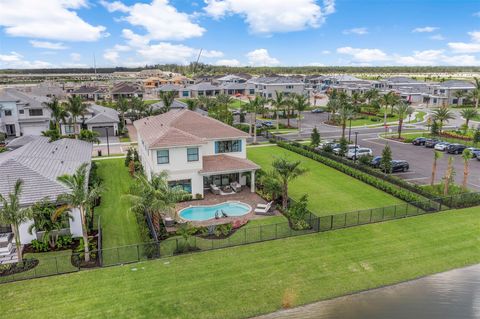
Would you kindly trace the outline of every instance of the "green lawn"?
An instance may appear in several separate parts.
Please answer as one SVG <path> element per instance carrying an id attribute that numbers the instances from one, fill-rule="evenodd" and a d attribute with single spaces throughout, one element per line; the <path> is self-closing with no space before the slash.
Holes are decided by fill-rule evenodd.
<path id="1" fill-rule="evenodd" d="M 160 101 L 161 100 L 144 100 L 144 102 L 143 100 L 144 104 L 148 106 L 149 105 L 154 104 Z"/>
<path id="2" fill-rule="evenodd" d="M 292 306 L 304 304 L 393 283 L 480 262 L 480 238 L 478 234 L 480 219 L 477 208 L 433 214 L 352 228 L 194 254 L 190 254 L 136 264 L 85 271 L 65 275 L 0 285 L 0 308 L 5 318 L 104 318 L 108 317 L 125 318 L 245 318 L 281 309 L 282 298 L 286 293 L 291 296 Z M 48 299 L 39 297 L 40 292 L 45 292 Z"/>
<path id="3" fill-rule="evenodd" d="M 128 190 L 132 181 L 127 169 L 124 165 L 124 159 L 110 159 L 108 160 L 97 161 L 99 175 L 103 178 L 105 190 L 101 199 L 101 205 L 95 209 L 96 216 L 100 216 L 103 233 L 103 247 L 106 248 L 116 247 L 134 244 L 141 242 L 137 223 L 134 214 L 128 211 L 129 205 L 128 201 L 122 197 Z"/>
<path id="4" fill-rule="evenodd" d="M 337 213 L 393 205 L 403 203 L 402 201 L 373 187 L 355 179 L 336 170 L 315 161 L 276 146 L 267 147 L 247 148 L 248 158 L 258 164 L 264 169 L 268 170 L 274 157 L 286 156 L 289 160 L 298 160 L 302 161 L 302 166 L 309 170 L 306 174 L 293 181 L 290 185 L 290 194 L 294 199 L 298 199 L 305 193 L 309 195 L 309 209 L 320 216 L 328 215 Z"/>

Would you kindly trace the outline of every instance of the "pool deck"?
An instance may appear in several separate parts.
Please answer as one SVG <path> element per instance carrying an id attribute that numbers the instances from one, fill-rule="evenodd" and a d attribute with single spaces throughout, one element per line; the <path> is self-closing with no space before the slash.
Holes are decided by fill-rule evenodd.
<path id="1" fill-rule="evenodd" d="M 179 211 L 190 206 L 204 206 L 215 205 L 230 201 L 238 201 L 249 205 L 252 207 L 252 211 L 245 215 L 236 217 L 224 217 L 217 219 L 211 219 L 203 221 L 190 221 L 193 225 L 197 227 L 221 224 L 232 223 L 239 219 L 243 221 L 267 218 L 270 216 L 255 215 L 254 210 L 258 204 L 266 204 L 267 202 L 257 194 L 251 192 L 249 188 L 245 188 L 240 192 L 227 195 L 216 195 L 209 192 L 205 194 L 204 200 L 195 200 L 177 203 L 176 210 Z M 269 215 L 271 216 L 280 215 L 280 213 L 275 210 Z"/>

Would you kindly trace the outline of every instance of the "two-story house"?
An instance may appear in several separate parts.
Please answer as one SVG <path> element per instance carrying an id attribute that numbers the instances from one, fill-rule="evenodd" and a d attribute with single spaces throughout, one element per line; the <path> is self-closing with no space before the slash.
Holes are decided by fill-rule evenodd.
<path id="1" fill-rule="evenodd" d="M 49 128 L 49 123 L 51 116 L 50 110 L 46 107 L 44 103 L 50 100 L 48 97 L 31 95 L 12 88 L 7 88 L 0 91 L 0 132 L 4 132 L 7 136 L 16 137 L 24 135 L 40 135 Z"/>
<path id="2" fill-rule="evenodd" d="M 282 92 L 286 95 L 295 94 L 293 93 L 302 95 L 305 94 L 305 83 L 299 79 L 291 77 L 285 77 L 277 76 L 275 77 L 265 77 L 253 78 L 247 81 L 247 94 L 252 95 L 259 95 L 265 98 L 269 99 L 275 97 L 275 91 Z"/>
<path id="3" fill-rule="evenodd" d="M 175 186 L 179 185 L 194 196 L 201 195 L 213 185 L 220 187 L 228 186 L 235 181 L 246 186 L 248 181 L 253 193 L 255 189 L 255 173 L 260 167 L 246 158 L 246 133 L 214 119 L 189 110 L 173 110 L 160 115 L 144 118 L 134 122 L 138 136 L 138 145 L 139 155 L 146 174 L 149 178 L 154 174 L 167 170 L 170 185 Z"/>
<path id="4" fill-rule="evenodd" d="M 118 130 L 120 121 L 118 112 L 111 108 L 95 104 L 89 104 L 85 113 L 82 117 L 78 118 L 76 125 L 70 117 L 66 122 L 61 124 L 61 134 L 64 135 L 78 134 L 82 128 L 97 132 L 100 137 L 109 136 L 115 136 L 119 134 Z"/>

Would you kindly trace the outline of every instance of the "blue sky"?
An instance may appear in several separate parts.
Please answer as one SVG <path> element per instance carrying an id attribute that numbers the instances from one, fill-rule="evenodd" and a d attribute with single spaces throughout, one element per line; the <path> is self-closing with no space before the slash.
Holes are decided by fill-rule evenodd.
<path id="1" fill-rule="evenodd" d="M 140 1 L 118 0 L 0 0 L 0 68 L 79 67 L 92 66 L 94 54 L 98 66 L 135 66 L 160 63 L 186 63 L 196 59 L 199 49 L 203 48 L 201 62 L 222 65 L 373 65 L 480 65 L 480 0 L 239 0 L 150 0 Z"/>

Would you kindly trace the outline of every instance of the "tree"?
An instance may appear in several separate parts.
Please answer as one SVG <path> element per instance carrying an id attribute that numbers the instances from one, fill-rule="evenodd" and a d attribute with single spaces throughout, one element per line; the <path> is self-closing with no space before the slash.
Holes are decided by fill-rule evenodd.
<path id="1" fill-rule="evenodd" d="M 438 151 L 434 151 L 434 159 L 432 168 L 431 181 L 431 186 L 434 186 L 436 177 L 437 165 L 438 159 L 440 159 L 443 155 L 444 154 Z"/>
<path id="2" fill-rule="evenodd" d="M 87 105 L 83 102 L 81 97 L 79 96 L 72 96 L 74 97 L 69 97 L 66 105 L 66 109 L 70 114 L 73 121 L 73 123 L 75 127 L 75 135 L 76 137 L 78 133 L 77 130 L 77 121 L 78 117 L 83 117 L 85 114 L 87 110 Z"/>
<path id="3" fill-rule="evenodd" d="M 122 132 L 125 124 L 125 115 L 128 111 L 130 107 L 128 102 L 125 98 L 121 97 L 120 97 L 115 104 L 115 106 L 114 108 L 119 112 L 120 118 L 120 125 L 119 130 Z"/>
<path id="4" fill-rule="evenodd" d="M 183 251 L 189 251 L 190 249 L 190 245 L 189 241 L 191 237 L 195 234 L 196 230 L 195 226 L 194 228 L 190 223 L 185 223 L 180 226 L 177 230 L 176 234 L 182 237 L 184 241 L 184 246 L 180 247 L 179 248 Z"/>
<path id="5" fill-rule="evenodd" d="M 159 96 L 162 101 L 163 105 L 162 109 L 162 113 L 166 113 L 166 112 L 170 111 L 171 107 L 172 103 L 173 104 L 175 97 L 177 93 L 176 91 L 160 91 L 159 94 Z"/>
<path id="6" fill-rule="evenodd" d="M 390 147 L 387 143 L 386 145 L 382 152 L 382 157 L 380 162 L 380 166 L 383 172 L 388 174 L 392 172 L 392 152 Z"/>
<path id="7" fill-rule="evenodd" d="M 228 108 L 229 105 L 233 102 L 233 98 L 231 96 L 224 94 L 220 94 L 216 96 L 216 100 L 218 104 L 226 106 Z"/>
<path id="8" fill-rule="evenodd" d="M 282 183 L 276 171 L 272 170 L 266 173 L 259 178 L 259 183 L 262 187 L 262 192 L 266 195 L 271 197 L 268 198 L 274 201 L 278 198 L 281 193 L 282 195 Z"/>
<path id="9" fill-rule="evenodd" d="M 248 131 L 253 131 L 253 144 L 256 144 L 257 138 L 257 131 L 256 118 L 258 110 L 264 106 L 266 102 L 265 99 L 258 95 L 253 98 L 253 99 L 249 97 L 249 101 L 247 105 L 246 104 L 246 109 L 251 113 L 250 118 L 250 125 L 251 129 Z"/>
<path id="10" fill-rule="evenodd" d="M 453 157 L 449 157 L 448 161 L 448 165 L 445 177 L 444 178 L 444 196 L 448 196 L 449 192 L 449 188 L 451 183 L 452 183 L 454 175 L 453 162 L 454 158 Z"/>
<path id="11" fill-rule="evenodd" d="M 452 112 L 448 107 L 449 106 L 443 106 L 433 111 L 433 117 L 434 121 L 438 121 L 439 125 L 439 131 L 442 132 L 443 128 L 444 122 L 448 122 L 450 120 L 455 118 Z"/>
<path id="12" fill-rule="evenodd" d="M 287 120 L 287 127 L 290 128 L 290 121 L 291 113 L 293 112 L 294 108 L 294 102 L 292 96 L 289 96 L 286 100 L 285 105 L 285 109 L 284 109 Z"/>
<path id="13" fill-rule="evenodd" d="M 430 131 L 433 136 L 437 136 L 440 133 L 439 124 L 436 120 L 434 120 L 431 126 Z"/>
<path id="14" fill-rule="evenodd" d="M 186 198 L 190 194 L 183 190 L 180 186 L 170 187 L 168 180 L 168 174 L 165 170 L 157 174 L 152 175 L 151 179 L 149 181 L 144 175 L 137 175 L 135 183 L 131 187 L 127 196 L 127 198 L 132 202 L 131 210 L 138 212 L 147 212 L 155 216 L 159 216 L 162 212 L 175 219 L 176 218 L 175 205 L 178 202 Z"/>
<path id="15" fill-rule="evenodd" d="M 64 221 L 67 219 L 74 219 L 66 206 L 62 206 L 58 207 L 46 198 L 34 204 L 31 209 L 34 222 L 28 229 L 28 233 L 32 234 L 34 229 L 37 231 L 43 231 L 43 241 L 48 244 L 51 249 L 55 249 L 59 234 L 59 231 L 65 227 Z"/>
<path id="16" fill-rule="evenodd" d="M 90 261 L 87 221 L 87 214 L 91 209 L 94 202 L 99 198 L 101 191 L 100 187 L 96 185 L 88 188 L 88 165 L 85 163 L 78 168 L 73 175 L 66 174 L 58 177 L 57 180 L 68 188 L 71 192 L 63 194 L 58 197 L 58 201 L 65 204 L 70 209 L 78 209 L 80 213 L 82 225 L 82 235 L 84 244 L 85 258 L 85 263 Z"/>
<path id="17" fill-rule="evenodd" d="M 465 93 L 463 91 L 459 90 L 458 90 L 454 92 L 453 95 L 457 100 L 457 103 L 456 103 L 459 107 L 461 99 L 465 96 Z"/>
<path id="18" fill-rule="evenodd" d="M 44 105 L 49 109 L 51 113 L 51 117 L 53 118 L 55 126 L 55 128 L 59 133 L 60 131 L 60 125 L 61 123 L 65 123 L 67 116 L 68 118 L 68 113 L 65 109 L 62 104 L 60 104 L 58 100 L 55 96 L 50 102 L 44 102 L 43 105 Z"/>
<path id="19" fill-rule="evenodd" d="M 0 193 L 0 222 L 4 224 L 10 224 L 14 235 L 17 257 L 19 262 L 23 262 L 21 247 L 19 227 L 21 224 L 31 219 L 32 213 L 30 208 L 22 208 L 20 204 L 20 197 L 22 192 L 23 186 L 23 181 L 20 179 L 18 179 L 15 184 L 14 188 L 12 192 L 8 194 L 7 198 L 3 197 Z"/>
<path id="20" fill-rule="evenodd" d="M 284 110 L 285 106 L 286 106 L 287 100 L 286 100 L 283 92 L 281 92 L 275 91 L 275 97 L 272 101 L 271 99 L 271 104 L 273 107 L 275 111 L 276 119 L 276 129 L 278 132 L 279 128 L 279 115 L 280 111 Z"/>
<path id="21" fill-rule="evenodd" d="M 327 109 L 331 114 L 331 115 L 328 120 L 330 120 L 334 121 L 335 119 L 335 115 L 340 107 L 341 105 L 340 101 L 339 100 L 335 98 L 331 98 L 328 102 L 327 105 Z"/>
<path id="22" fill-rule="evenodd" d="M 338 114 L 340 121 L 342 129 L 342 139 L 346 138 L 345 137 L 346 125 L 347 127 L 347 121 L 351 119 L 354 115 L 354 111 L 350 105 L 346 103 L 343 103 L 339 109 Z"/>
<path id="23" fill-rule="evenodd" d="M 272 166 L 278 176 L 279 180 L 281 181 L 282 187 L 282 207 L 285 212 L 288 206 L 288 186 L 289 182 L 302 175 L 307 171 L 299 165 L 302 163 L 299 161 L 290 161 L 285 158 L 277 158 L 272 162 Z"/>
<path id="24" fill-rule="evenodd" d="M 315 147 L 318 147 L 321 141 L 321 138 L 319 133 L 316 127 L 313 128 L 311 135 L 311 145 Z"/>
<path id="25" fill-rule="evenodd" d="M 463 185 L 464 190 L 467 190 L 468 179 L 469 171 L 469 164 L 472 157 L 472 153 L 469 149 L 465 149 L 462 154 L 462 158 L 464 161 L 464 169 L 463 182 L 462 187 Z"/>
<path id="26" fill-rule="evenodd" d="M 398 103 L 400 99 L 393 91 L 391 91 L 381 97 L 380 101 L 381 103 L 384 107 L 384 126 L 388 125 L 387 124 L 387 115 L 388 107 L 391 106 L 392 108 L 392 114 L 393 112 L 393 106 L 397 104 L 399 104 Z"/>
<path id="27" fill-rule="evenodd" d="M 379 93 L 378 89 L 372 88 L 364 93 L 364 98 L 368 99 L 367 100 L 367 102 L 369 105 L 371 101 L 378 98 L 379 94 Z"/>
<path id="28" fill-rule="evenodd" d="M 198 100 L 196 99 L 189 99 L 185 102 L 187 105 L 187 109 L 193 111 L 195 111 L 197 109 L 198 105 Z"/>
<path id="29" fill-rule="evenodd" d="M 83 130 L 83 128 L 80 132 L 78 139 L 79 137 L 79 139 L 87 142 L 92 143 L 100 144 L 100 141 L 98 137 L 100 133 L 89 130 Z"/>
<path id="30" fill-rule="evenodd" d="M 469 109 L 463 109 L 460 114 L 465 120 L 465 124 L 468 128 L 470 120 L 474 119 L 478 114 L 478 111 L 475 109 L 471 109 L 471 108 Z"/>
<path id="31" fill-rule="evenodd" d="M 403 123 L 406 117 L 414 112 L 414 109 L 407 104 L 403 102 L 399 102 L 395 107 L 395 111 L 398 115 L 399 117 L 398 130 L 398 137 L 400 140 L 402 131 L 403 125 Z"/>
<path id="32" fill-rule="evenodd" d="M 365 100 L 360 92 L 353 92 L 351 96 L 351 101 L 354 108 L 355 112 L 360 112 L 360 110 L 359 105 Z"/>
<path id="33" fill-rule="evenodd" d="M 297 94 L 295 94 L 292 98 L 292 103 L 293 109 L 297 111 L 298 113 L 298 131 L 300 135 L 301 133 L 301 117 L 302 113 L 309 105 L 309 103 L 307 97 L 303 95 Z"/>
<path id="34" fill-rule="evenodd" d="M 132 111 L 134 115 L 134 118 L 138 120 L 144 116 L 147 110 L 147 106 L 146 105 L 142 99 L 137 97 L 133 97 L 130 101 L 130 108 Z"/>
<path id="35" fill-rule="evenodd" d="M 475 88 L 472 92 L 473 98 L 475 102 L 475 109 L 478 110 L 479 103 L 480 97 L 480 79 L 476 77 L 474 77 L 475 83 Z"/>
<path id="36" fill-rule="evenodd" d="M 480 143 L 480 128 L 477 128 L 474 133 L 473 136 L 473 142 L 476 146 L 477 143 Z"/>

